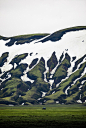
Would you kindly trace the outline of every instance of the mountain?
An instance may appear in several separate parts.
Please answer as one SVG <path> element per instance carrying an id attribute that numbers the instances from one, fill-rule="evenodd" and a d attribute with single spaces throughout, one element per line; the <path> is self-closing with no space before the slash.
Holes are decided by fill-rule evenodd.
<path id="1" fill-rule="evenodd" d="M 86 26 L 76 26 L 78 27 L 73 27 L 60 30 L 51 34 L 47 33 L 35 34 L 22 35 L 11 37 L 6 37 L 0 36 L 0 104 L 13 105 L 21 105 L 42 104 L 54 104 L 58 103 L 63 104 L 68 104 L 81 103 L 85 104 L 86 100 Z"/>

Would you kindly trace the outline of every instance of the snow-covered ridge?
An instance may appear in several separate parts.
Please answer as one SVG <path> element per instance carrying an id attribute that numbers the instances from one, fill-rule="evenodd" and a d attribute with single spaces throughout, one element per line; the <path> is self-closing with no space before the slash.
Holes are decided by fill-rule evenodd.
<path id="1" fill-rule="evenodd" d="M 70 85 L 63 84 L 62 87 L 63 85 L 64 90 L 59 90 L 59 88 L 58 86 L 64 81 L 69 78 L 72 73 L 76 72 L 81 67 L 79 66 L 85 62 L 86 62 L 86 56 L 83 60 L 82 58 L 86 53 L 86 30 L 79 30 L 81 31 L 67 32 L 67 33 L 63 35 L 61 39 L 57 41 L 51 41 L 49 40 L 45 42 L 42 42 L 42 39 L 45 39 L 46 37 L 43 38 L 41 39 L 35 40 L 29 43 L 25 43 L 20 45 L 16 45 L 16 41 L 12 46 L 9 47 L 5 45 L 8 41 L 6 41 L 0 40 L 1 49 L 0 51 L 0 55 L 1 57 L 2 53 L 9 52 L 9 56 L 7 58 L 7 63 L 6 60 L 4 64 L 1 68 L 0 66 L 1 72 L 0 77 L 1 86 L 0 90 L 6 89 L 5 88 L 2 82 L 8 79 L 9 79 L 10 82 L 11 79 L 8 78 L 12 77 L 11 78 L 16 76 L 16 73 L 15 75 L 11 77 L 11 70 L 12 68 L 13 72 L 18 73 L 20 72 L 20 76 L 18 77 L 20 81 L 23 80 L 23 84 L 24 82 L 27 87 L 29 82 L 31 84 L 27 94 L 28 96 L 30 92 L 29 90 L 33 91 L 33 95 L 35 96 L 35 91 L 31 90 L 32 85 L 33 86 L 35 86 L 36 81 L 34 80 L 29 79 L 27 73 L 33 69 L 32 73 L 33 75 L 34 70 L 34 68 L 40 61 L 41 57 L 43 57 L 45 62 L 45 67 L 43 66 L 43 70 L 46 69 L 45 70 L 42 75 L 44 75 L 44 77 L 45 85 L 39 80 L 36 87 L 41 86 L 41 83 L 43 87 L 47 87 L 47 91 L 46 92 L 42 91 L 39 91 L 41 95 L 39 96 L 37 96 L 38 101 L 36 102 L 42 102 L 43 98 L 45 98 L 47 102 L 48 99 L 46 99 L 47 94 L 49 94 L 48 96 L 56 102 L 58 103 L 58 100 L 60 104 L 60 102 L 57 94 L 57 99 L 53 99 L 52 94 L 55 95 L 57 91 L 63 91 L 66 97 L 70 96 L 69 95 L 68 91 L 82 76 L 86 74 L 86 67 L 84 68 L 82 73 L 80 74 L 79 78 L 73 77 L 75 78 Z M 60 70 L 64 68 L 66 69 L 61 71 L 67 73 L 67 76 L 61 77 L 61 79 L 59 83 L 58 83 L 58 79 L 54 79 L 58 76 L 58 73 L 57 73 L 55 77 L 53 76 L 56 71 L 57 67 L 59 70 L 59 74 L 60 74 Z M 24 58 L 16 64 L 14 61 L 14 66 L 11 64 L 10 63 L 15 56 L 18 56 L 16 55 L 21 55 L 21 58 Z M 59 64 L 53 66 L 54 61 L 55 59 L 54 57 L 52 60 L 52 53 L 55 52 L 55 55 L 58 61 L 58 63 Z M 26 68 L 22 66 L 22 68 L 20 69 L 16 67 L 20 65 L 21 63 L 27 64 L 28 67 Z M 78 88 L 80 92 L 82 90 L 81 86 L 82 87 L 84 82 L 86 81 L 84 76 L 83 80 Z M 73 68 L 77 59 L 78 61 L 78 65 L 76 66 L 76 70 L 73 71 Z M 66 54 L 68 54 L 70 59 L 70 63 L 67 59 L 64 60 Z M 22 54 L 24 54 L 24 53 L 28 54 L 26 58 L 22 57 L 21 53 Z M 78 99 L 81 100 L 82 96 L 81 94 L 82 93 L 78 94 Z M 49 71 L 50 66 L 49 68 L 50 63 L 53 68 L 52 72 L 51 70 Z M 39 59 L 38 60 L 36 64 L 32 61 L 35 59 Z M 67 70 L 66 66 L 68 65 L 69 62 L 71 66 Z M 60 69 L 59 65 L 61 64 L 61 62 L 63 67 Z M 38 74 L 40 71 L 40 69 L 38 65 L 37 67 L 39 72 L 37 72 Z M 49 74 L 46 75 L 46 73 L 50 73 L 49 75 L 50 75 L 49 77 L 45 77 Z M 48 60 L 50 60 L 51 58 L 51 60 L 48 66 Z M 34 65 L 33 67 L 29 68 L 30 64 L 32 65 L 30 66 Z M 20 93 L 19 95 L 22 99 L 22 95 Z M 15 69 L 17 68 L 19 71 L 19 72 Z M 80 57 L 82 59 L 79 61 Z M 39 77 L 38 75 L 37 79 L 38 81 L 38 77 Z M 54 84 L 57 82 L 58 84 Z M 50 35 L 46 36 L 49 37 Z M 62 61 L 63 61 L 64 61 L 63 64 Z M 36 74 L 36 72 L 35 72 L 34 74 Z"/>
<path id="2" fill-rule="evenodd" d="M 17 55 L 25 53 L 34 53 L 31 56 L 29 55 L 19 63 L 27 63 L 29 65 L 32 61 L 33 59 L 38 58 L 40 61 L 40 59 L 42 56 L 45 60 L 46 63 L 47 61 L 51 56 L 54 51 L 56 52 L 57 59 L 59 60 L 61 55 L 62 55 L 63 51 L 65 55 L 66 51 L 67 52 L 71 58 L 75 56 L 76 56 L 76 60 L 71 63 L 72 64 L 71 66 L 71 70 L 69 67 L 68 72 L 69 74 L 68 75 L 72 73 L 72 67 L 74 66 L 74 62 L 84 55 L 86 51 L 86 30 L 81 30 L 79 31 L 69 32 L 65 34 L 64 35 L 61 40 L 55 42 L 49 41 L 48 41 L 44 43 L 41 42 L 41 39 L 30 42 L 32 43 L 27 44 L 17 45 L 14 43 L 14 45 L 9 47 L 5 45 L 9 40 L 6 41 L 0 40 L 0 56 L 5 52 L 9 52 L 9 57 L 7 58 L 7 62 L 5 62 L 5 64 L 1 68 L 2 72 L 10 70 L 13 67 L 11 66 L 13 65 L 9 64 L 13 58 Z M 51 74 L 56 71 L 53 70 Z M 47 65 L 46 67 L 47 71 L 48 71 Z M 48 36 L 50 36 L 49 34 Z M 44 38 L 46 38 L 45 36 Z M 39 43 L 36 43 L 37 42 Z"/>
<path id="3" fill-rule="evenodd" d="M 32 56 L 28 56 L 26 60 L 25 58 L 25 62 L 29 64 L 30 62 L 31 64 L 31 61 L 37 57 L 39 58 L 44 57 L 44 59 L 48 60 L 53 52 L 53 50 L 54 52 L 55 50 L 58 60 L 63 52 L 64 50 L 64 53 L 67 48 L 69 50 L 67 51 L 70 56 L 73 57 L 76 55 L 76 59 L 78 59 L 83 56 L 86 50 L 86 30 L 82 30 L 80 31 L 70 32 L 65 34 L 62 38 L 61 40 L 55 42 L 49 41 L 48 41 L 44 43 L 40 42 L 36 43 L 35 42 L 39 40 L 32 41 L 30 44 L 14 45 L 16 44 L 12 45 L 14 46 L 8 47 L 4 45 L 8 42 L 6 41 L 0 40 L 0 55 L 5 52 L 9 52 L 8 62 L 10 62 L 14 57 L 14 56 L 18 54 L 18 55 L 24 53 L 33 53 Z M 37 53 L 39 54 L 36 54 Z"/>

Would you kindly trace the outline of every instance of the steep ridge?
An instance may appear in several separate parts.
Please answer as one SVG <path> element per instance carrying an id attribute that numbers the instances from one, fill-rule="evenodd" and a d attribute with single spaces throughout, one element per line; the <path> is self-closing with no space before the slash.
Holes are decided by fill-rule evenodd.
<path id="1" fill-rule="evenodd" d="M 11 37 L 8 38 L 0 36 L 1 42 L 0 40 L 1 45 L 0 58 L 0 104 L 24 105 L 37 104 L 49 104 L 58 103 L 65 104 L 82 103 L 86 102 L 86 29 L 85 31 L 86 27 L 83 27 L 79 26 L 81 27 L 76 27 L 64 29 L 56 32 L 50 35 L 48 34 L 36 34 L 31 35 Z"/>
<path id="2" fill-rule="evenodd" d="M 62 62 L 57 68 L 55 74 L 54 73 L 53 77 L 55 84 L 53 84 L 53 88 L 56 87 L 56 83 L 57 84 L 63 79 L 67 76 L 67 71 L 70 66 L 71 66 L 70 61 L 70 57 L 66 52 L 65 57 L 65 58 Z"/>
<path id="3" fill-rule="evenodd" d="M 47 62 L 47 66 L 49 67 L 49 70 L 46 75 L 48 82 L 52 71 L 56 66 L 58 63 L 57 57 L 56 56 L 54 51 L 52 55 L 50 58 Z"/>
<path id="4" fill-rule="evenodd" d="M 76 27 L 69 28 L 61 30 L 60 30 L 52 34 L 48 37 L 42 40 L 42 42 L 45 42 L 49 40 L 53 41 L 57 41 L 61 39 L 62 36 L 68 32 L 81 30 L 85 30 L 86 28 L 86 26 L 78 26 Z"/>
<path id="5" fill-rule="evenodd" d="M 36 40 L 44 37 L 50 34 L 49 34 L 46 33 L 46 34 L 29 34 L 29 35 L 20 35 L 20 36 L 14 36 L 14 37 L 2 37 L 2 36 L 0 36 L 0 39 L 7 40 L 10 39 L 10 41 L 6 43 L 6 46 L 11 46 L 14 45 L 14 42 L 16 45 L 19 45 L 19 44 L 29 43 L 32 42 L 33 40 Z M 16 42 L 16 43 L 15 42 Z"/>

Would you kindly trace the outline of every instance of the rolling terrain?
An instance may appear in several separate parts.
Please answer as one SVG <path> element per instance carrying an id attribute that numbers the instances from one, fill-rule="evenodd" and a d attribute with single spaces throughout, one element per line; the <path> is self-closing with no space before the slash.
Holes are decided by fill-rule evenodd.
<path id="1" fill-rule="evenodd" d="M 86 50 L 86 26 L 79 26 L 77 27 L 73 27 L 60 30 L 51 34 L 46 33 L 41 34 L 37 34 L 23 35 L 11 37 L 6 37 L 0 36 L 0 104 L 13 105 L 21 105 L 42 104 L 46 105 L 49 104 L 59 104 L 57 103 L 64 104 L 86 104 Z"/>

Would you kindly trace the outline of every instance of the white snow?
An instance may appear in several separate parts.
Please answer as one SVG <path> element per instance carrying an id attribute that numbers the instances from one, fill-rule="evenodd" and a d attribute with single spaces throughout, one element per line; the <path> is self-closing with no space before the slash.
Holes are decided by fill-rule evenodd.
<path id="1" fill-rule="evenodd" d="M 51 76 L 54 74 L 59 64 L 56 65 L 56 67 L 51 71 Z M 52 77 L 51 77 L 52 78 Z"/>
<path id="2" fill-rule="evenodd" d="M 51 93 L 54 94 L 56 92 L 54 91 Z"/>
<path id="3" fill-rule="evenodd" d="M 81 100 L 77 100 L 78 103 L 82 103 L 82 101 Z"/>
<path id="4" fill-rule="evenodd" d="M 65 94 L 68 95 L 67 91 L 70 89 L 70 86 L 65 90 Z"/>
<path id="5" fill-rule="evenodd" d="M 80 85 L 79 88 L 80 91 L 83 85 Z"/>
<path id="6" fill-rule="evenodd" d="M 0 89 L 3 90 L 3 88 Z"/>
<path id="7" fill-rule="evenodd" d="M 32 84 L 34 81 L 35 80 L 31 80 L 30 78 L 28 78 L 26 73 L 30 70 L 28 66 L 27 69 L 23 72 L 24 74 L 25 75 L 21 76 L 21 79 L 24 81 L 30 81 Z"/>
<path id="8" fill-rule="evenodd" d="M 86 82 L 86 80 L 84 80 L 80 83 L 83 84 Z"/>
<path id="9" fill-rule="evenodd" d="M 14 63 L 14 69 L 18 66 L 16 65 L 18 64 Z"/>
<path id="10" fill-rule="evenodd" d="M 23 105 L 24 105 L 24 103 L 20 104 Z"/>
<path id="11" fill-rule="evenodd" d="M 52 89 L 52 85 L 54 82 L 54 80 L 49 80 L 49 82 L 48 82 L 50 85 L 50 91 Z"/>
<path id="12" fill-rule="evenodd" d="M 56 103 L 59 103 L 59 101 L 56 101 Z"/>
<path id="13" fill-rule="evenodd" d="M 44 97 L 45 96 L 47 92 L 40 91 L 42 92 L 42 97 Z"/>
<path id="14" fill-rule="evenodd" d="M 9 106 L 15 106 L 13 104 L 9 104 Z"/>
<path id="15" fill-rule="evenodd" d="M 73 84 L 70 85 L 73 86 L 84 74 L 85 76 L 86 70 L 86 66 L 83 72 L 82 72 L 80 77 L 74 80 L 76 81 L 73 81 Z"/>
<path id="16" fill-rule="evenodd" d="M 49 41 L 42 43 L 43 42 L 34 43 L 38 41 L 38 40 L 33 41 L 29 44 L 25 44 L 27 43 L 21 45 L 17 45 L 13 44 L 15 45 L 8 47 L 9 46 L 5 46 L 5 43 L 9 41 L 6 41 L 0 40 L 0 55 L 5 52 L 9 52 L 8 62 L 6 66 L 3 71 L 8 69 L 7 65 L 9 65 L 9 63 L 14 57 L 14 56 L 18 54 L 18 55 L 24 53 L 29 53 L 33 52 L 33 55 L 31 56 L 26 57 L 26 59 L 22 60 L 23 64 L 24 62 L 30 64 L 32 60 L 36 58 L 36 57 L 40 59 L 42 57 L 44 57 L 44 59 L 48 60 L 52 54 L 54 50 L 56 53 L 56 55 L 58 59 L 59 59 L 62 53 L 65 52 L 65 49 L 68 49 L 67 53 L 72 57 L 76 56 L 77 60 L 78 59 L 84 55 L 86 51 L 86 30 L 80 30 L 82 31 L 71 32 L 67 33 L 63 36 L 61 40 L 55 42 Z M 84 42 L 81 41 L 85 40 L 84 41 Z M 37 55 L 35 54 L 38 53 Z"/>
<path id="17" fill-rule="evenodd" d="M 38 100 L 42 99 L 40 98 L 36 99 Z"/>
<path id="18" fill-rule="evenodd" d="M 86 103 L 86 99 L 85 102 L 83 103 Z"/>
<path id="19" fill-rule="evenodd" d="M 6 43 L 10 41 L 11 40 L 6 41 L 0 40 L 0 56 L 5 52 L 9 52 L 9 56 L 8 56 L 7 60 L 1 69 L 2 72 L 10 70 L 13 66 L 9 64 L 13 58 L 17 55 L 25 53 L 29 53 L 27 57 L 20 62 L 21 63 L 27 63 L 29 65 L 32 61 L 33 59 L 38 58 L 40 61 L 40 59 L 42 56 L 45 60 L 45 64 L 46 72 L 45 70 L 44 75 L 45 77 L 48 70 L 47 64 L 47 60 L 51 57 L 52 53 L 55 51 L 57 59 L 59 60 L 61 55 L 62 55 L 63 51 L 65 55 L 66 51 L 67 52 L 71 58 L 75 56 L 76 56 L 76 60 L 71 63 L 71 67 L 68 70 L 68 76 L 72 73 L 72 69 L 74 65 L 75 61 L 76 61 L 83 56 L 86 52 L 86 30 L 79 30 L 81 31 L 69 32 L 65 34 L 64 35 L 61 39 L 61 40 L 55 42 L 49 41 L 43 43 L 42 44 L 41 39 L 33 41 L 32 42 L 28 44 L 27 43 L 20 45 L 16 45 L 16 43 L 15 45 L 16 41 L 13 46 L 7 47 L 9 46 L 5 46 Z M 20 78 L 25 81 L 29 80 L 33 83 L 34 81 L 29 79 L 26 74 L 27 72 L 28 71 L 24 72 L 24 75 Z M 50 78 L 52 78 L 52 76 L 55 72 L 56 69 L 58 65 L 57 63 L 57 66 L 52 70 Z M 27 70 L 29 71 L 36 66 L 36 65 L 34 66 L 30 69 Z M 66 79 L 69 77 L 67 77 L 61 81 L 61 82 Z M 29 54 L 31 53 L 33 53 L 31 57 Z M 47 82 L 46 78 L 46 76 L 44 80 Z M 80 63 L 77 69 L 78 69 L 81 63 Z M 60 83 L 55 86 L 57 87 Z M 15 65 L 14 65 L 15 68 L 17 66 Z M 64 49 L 68 49 L 67 51 Z M 84 58 L 83 63 L 85 60 Z M 38 60 L 37 64 L 39 62 Z M 45 36 L 44 38 L 46 38 Z M 38 42 L 39 41 L 41 42 Z M 36 54 L 37 53 L 39 54 Z"/>
<path id="20" fill-rule="evenodd" d="M 48 82 L 46 78 L 46 74 L 49 70 L 49 67 L 47 65 L 47 61 L 45 61 L 45 67 L 46 71 L 44 73 L 44 81 L 47 82 Z"/>

